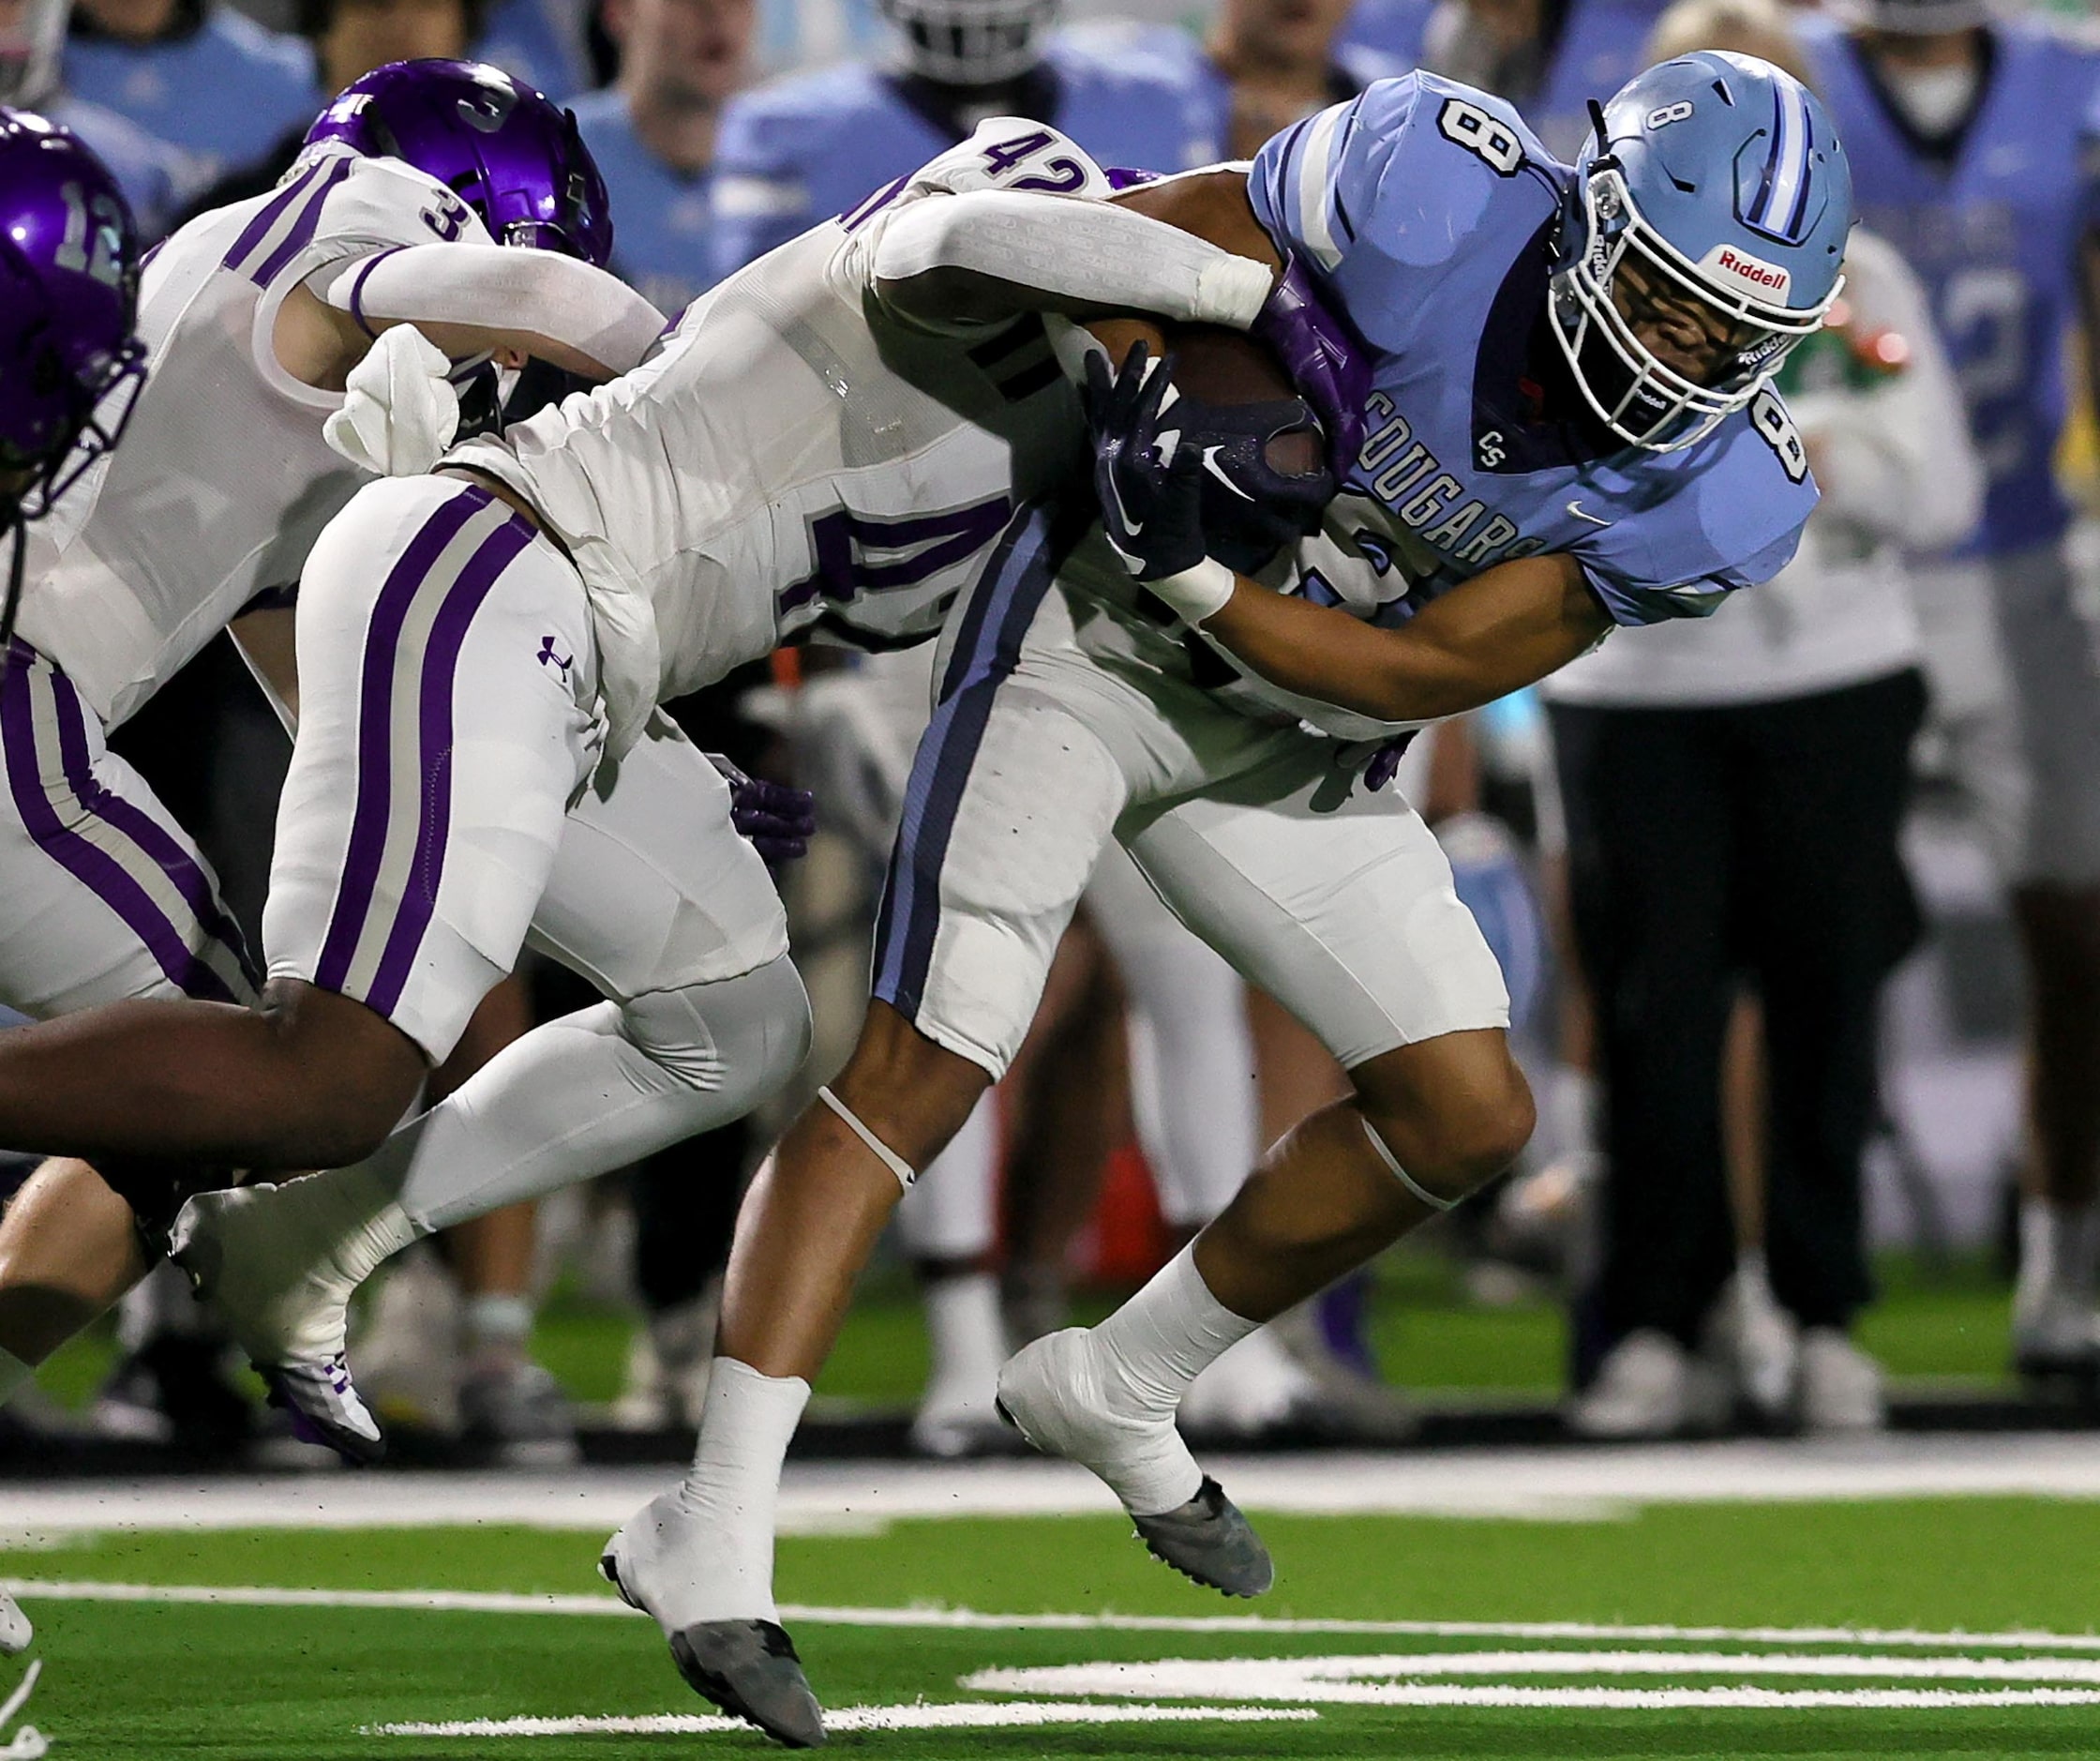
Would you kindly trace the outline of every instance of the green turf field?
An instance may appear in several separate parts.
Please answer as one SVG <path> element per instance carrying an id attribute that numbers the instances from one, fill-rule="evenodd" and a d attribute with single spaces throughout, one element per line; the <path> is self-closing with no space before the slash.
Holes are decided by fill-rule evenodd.
<path id="1" fill-rule="evenodd" d="M 1148 1559 L 1113 1517 L 900 1522 L 870 1537 L 788 1538 L 779 1555 L 783 1598 L 832 1612 L 793 1622 L 815 1683 L 844 1723 L 986 1719 L 978 1728 L 841 1729 L 833 1747 L 868 1757 L 1606 1756 L 2092 1755 L 2100 1750 L 2099 1643 L 2092 1562 L 2100 1554 L 2100 1504 L 2032 1498 L 1651 1508 L 1628 1520 L 1591 1523 L 1272 1517 L 1262 1524 L 1280 1562 L 1278 1590 L 1252 1608 L 1197 1591 Z M 473 1721 L 692 1719 L 706 1710 L 677 1680 L 653 1628 L 624 1613 L 604 1618 L 591 1567 L 602 1534 L 505 1528 L 103 1535 L 0 1554 L 0 1574 L 98 1588 L 77 1601 L 23 1590 L 45 1670 L 27 1712 L 59 1757 L 348 1757 L 395 1761 L 491 1755 L 576 1761 L 766 1752 L 758 1736 L 695 1726 L 525 1735 L 387 1732 Z M 404 1590 L 592 1599 L 516 1608 L 323 1605 L 330 1595 L 384 1599 Z M 162 1599 L 156 1586 L 293 1591 L 283 1604 Z M 1975 1696 L 2040 1693 L 2089 1702 L 1997 1704 Z M 953 1610 L 1078 1621 L 965 1621 Z M 0 1692 L 21 1678 L 16 1662 L 0 1663 Z"/>

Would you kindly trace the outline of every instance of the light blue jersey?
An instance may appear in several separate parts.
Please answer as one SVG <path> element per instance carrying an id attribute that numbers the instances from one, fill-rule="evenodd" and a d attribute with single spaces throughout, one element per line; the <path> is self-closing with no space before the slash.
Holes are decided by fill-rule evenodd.
<path id="1" fill-rule="evenodd" d="M 2100 53 L 2039 20 L 2015 20 L 1988 26 L 1984 85 L 1968 126 L 1942 154 L 1917 139 L 1882 91 L 1853 40 L 1822 22 L 1807 19 L 1798 26 L 1814 61 L 1819 89 L 1843 134 L 1862 224 L 1894 244 L 1925 283 L 1950 358 L 1956 369 L 1988 482 L 1985 517 L 1975 545 L 1986 554 L 2005 554 L 2051 543 L 2062 535 L 2070 517 L 2054 477 L 2053 456 L 2066 411 L 2063 334 L 2077 321 L 2076 261 L 2084 215 L 2078 139 L 2100 79 Z"/>
<path id="2" fill-rule="evenodd" d="M 312 119 L 322 105 L 311 52 L 300 38 L 273 33 L 228 7 L 211 6 L 190 32 L 138 47 L 105 37 L 74 35 L 67 43 L 64 60 L 66 83 L 72 94 L 124 115 L 142 129 L 191 156 L 204 182 L 263 155 L 293 126 Z"/>
<path id="3" fill-rule="evenodd" d="M 576 99 L 573 109 L 583 139 L 605 179 L 614 219 L 613 270 L 668 315 L 676 313 L 717 280 L 712 251 L 713 212 L 712 170 L 685 176 L 661 160 L 639 140 L 624 96 L 615 87 Z"/>
<path id="4" fill-rule="evenodd" d="M 738 97 L 725 113 L 716 159 L 717 270 L 724 276 L 822 221 L 849 211 L 876 189 L 943 154 L 969 132 L 914 103 L 904 82 L 878 68 L 855 62 L 781 81 Z M 1040 120 L 1064 132 L 1102 164 L 1171 173 L 1213 159 L 1215 129 L 1207 123 L 1193 85 L 1148 51 L 1114 53 L 1119 34 L 1062 34 L 1053 39 L 1034 83 L 1043 95 Z"/>
<path id="5" fill-rule="evenodd" d="M 1538 139 L 1556 156 L 1571 159 L 1591 131 L 1588 101 L 1603 102 L 1647 65 L 1644 45 L 1664 8 L 1665 0 L 1570 0 L 1538 91 L 1521 106 Z M 1433 63 L 1432 20 L 1440 8 L 1436 0 L 1360 0 L 1344 32 L 1344 42 L 1375 51 L 1413 68 Z"/>
<path id="6" fill-rule="evenodd" d="M 1362 514 L 1353 547 L 1395 583 L 1378 621 L 1402 621 L 1430 598 L 1505 560 L 1542 552 L 1571 553 L 1613 621 L 1632 625 L 1711 611 L 1730 590 L 1771 579 L 1792 557 L 1817 494 L 1797 433 L 1777 394 L 1768 390 L 1690 448 L 1659 454 L 1622 446 L 1568 414 L 1581 406 L 1558 346 L 1544 328 L 1551 248 L 1574 173 L 1550 157 L 1509 105 L 1430 73 L 1387 81 L 1276 137 L 1256 157 L 1249 188 L 1256 213 L 1278 245 L 1301 258 L 1372 348 L 1374 371 L 1361 457 L 1348 474 L 1343 502 Z M 1303 582 L 1310 596 L 1323 592 L 1316 569 Z"/>

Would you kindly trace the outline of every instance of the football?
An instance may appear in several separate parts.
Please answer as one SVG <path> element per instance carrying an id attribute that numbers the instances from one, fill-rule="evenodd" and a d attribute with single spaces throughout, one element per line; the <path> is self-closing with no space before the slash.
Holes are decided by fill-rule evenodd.
<path id="1" fill-rule="evenodd" d="M 1188 324 L 1170 327 L 1166 343 L 1174 362 L 1174 384 L 1188 395 L 1215 406 L 1228 406 L 1296 399 L 1299 395 L 1281 363 L 1267 346 L 1240 333 L 1219 326 Z M 1268 463 L 1281 474 L 1299 474 L 1317 469 L 1324 461 L 1324 441 L 1317 431 L 1308 429 L 1280 436 L 1268 446 Z"/>

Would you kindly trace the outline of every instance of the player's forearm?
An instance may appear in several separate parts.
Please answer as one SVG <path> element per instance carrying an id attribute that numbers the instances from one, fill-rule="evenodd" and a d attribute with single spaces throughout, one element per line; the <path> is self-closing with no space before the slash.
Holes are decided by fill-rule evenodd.
<path id="1" fill-rule="evenodd" d="M 1202 630 L 1243 665 L 1282 689 L 1383 721 L 1430 721 L 1477 709 L 1544 678 L 1589 649 L 1611 627 L 1609 618 L 1582 586 L 1572 562 L 1544 557 L 1506 565 L 1492 574 L 1524 571 L 1512 579 L 1481 578 L 1428 607 L 1407 625 L 1388 629 L 1367 625 L 1343 611 L 1275 594 L 1241 578 L 1226 604 L 1203 621 Z"/>
<path id="2" fill-rule="evenodd" d="M 873 262 L 878 296 L 892 310 L 916 321 L 940 325 L 991 323 L 1025 310 L 1053 311 L 1082 320 L 1118 311 L 1141 311 L 1177 322 L 1215 324 L 1245 331 L 1254 321 L 1272 290 L 1276 262 L 1240 254 L 1182 227 L 1118 203 L 996 189 L 915 203 L 888 220 Z"/>
<path id="3" fill-rule="evenodd" d="M 547 251 L 490 246 L 429 244 L 396 249 L 322 272 L 308 284 L 321 298 L 373 334 L 395 324 L 412 324 L 454 359 L 513 347 L 572 372 L 598 380 L 619 375 L 638 365 L 662 333 L 666 320 L 652 304 L 614 277 L 585 263 Z"/>

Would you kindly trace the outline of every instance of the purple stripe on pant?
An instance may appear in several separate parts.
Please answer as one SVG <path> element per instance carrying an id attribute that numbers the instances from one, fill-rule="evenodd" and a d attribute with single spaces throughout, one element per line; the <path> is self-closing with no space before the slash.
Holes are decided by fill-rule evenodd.
<path id="1" fill-rule="evenodd" d="M 472 621 L 502 572 L 533 537 L 532 528 L 514 517 L 487 539 L 461 572 L 432 625 L 419 686 L 418 735 L 420 750 L 421 803 L 417 840 L 402 901 L 365 1001 L 375 1011 L 388 1016 L 397 1005 L 432 913 L 442 879 L 451 808 L 454 693 L 459 658 Z"/>
<path id="2" fill-rule="evenodd" d="M 218 974 L 192 950 L 184 933 L 117 858 L 68 825 L 46 793 L 39 767 L 31 664 L 12 650 L 7 678 L 0 685 L 0 734 L 4 734 L 8 786 L 15 806 L 37 846 L 105 903 L 138 939 L 170 983 L 193 998 L 221 1001 L 238 1001 Z M 55 696 L 61 740 L 61 766 L 66 784 L 89 814 L 122 833 L 104 809 L 112 799 L 85 768 L 85 726 L 68 727 L 68 719 L 86 714 L 68 683 Z M 46 674 L 58 683 L 64 678 L 52 667 Z"/>
<path id="3" fill-rule="evenodd" d="M 391 786 L 389 730 L 395 670 L 401 631 L 409 610 L 438 559 L 467 521 L 493 500 L 488 491 L 472 486 L 463 486 L 428 519 L 405 549 L 375 600 L 363 656 L 359 700 L 356 798 L 336 904 L 312 981 L 322 989 L 342 990 L 374 897 L 386 840 Z"/>
<path id="4" fill-rule="evenodd" d="M 92 814 L 127 837 L 159 868 L 184 900 L 203 933 L 221 945 L 258 989 L 261 982 L 239 927 L 223 910 L 211 879 L 177 838 L 137 805 L 104 788 L 94 776 L 86 744 L 87 710 L 67 674 L 54 669 L 51 676 L 57 703 L 62 768 L 76 796 Z"/>

